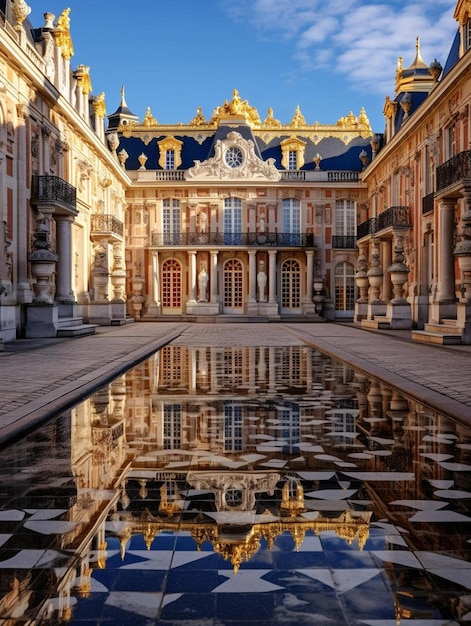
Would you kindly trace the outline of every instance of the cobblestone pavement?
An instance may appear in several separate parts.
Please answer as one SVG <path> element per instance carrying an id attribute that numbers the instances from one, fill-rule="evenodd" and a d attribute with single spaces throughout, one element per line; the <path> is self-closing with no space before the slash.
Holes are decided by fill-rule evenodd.
<path id="1" fill-rule="evenodd" d="M 296 323 L 274 323 L 190 324 L 183 322 L 146 322 L 117 327 L 99 327 L 95 335 L 72 339 L 19 340 L 5 345 L 5 351 L 0 353 L 0 375 L 2 398 L 0 409 L 0 442 L 20 435 L 23 431 L 59 411 L 71 406 L 103 384 L 145 358 L 170 341 L 186 345 L 279 346 L 309 344 L 380 379 L 386 383 L 397 386 L 423 403 L 461 421 L 471 424 L 471 346 L 434 346 L 412 343 L 407 331 L 392 331 L 372 332 L 348 324 Z"/>

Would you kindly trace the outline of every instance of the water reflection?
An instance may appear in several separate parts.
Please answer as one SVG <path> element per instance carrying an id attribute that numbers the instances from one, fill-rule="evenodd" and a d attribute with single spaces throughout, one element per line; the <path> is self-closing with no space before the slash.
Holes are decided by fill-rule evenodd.
<path id="1" fill-rule="evenodd" d="M 471 432 L 394 390 L 307 347 L 192 348 L 171 344 L 61 417 L 2 452 L 0 495 L 0 616 L 3 624 L 68 622 L 72 623 L 157 624 L 296 624 L 392 624 L 422 620 L 435 625 L 464 623 L 471 615 L 471 458 Z"/>

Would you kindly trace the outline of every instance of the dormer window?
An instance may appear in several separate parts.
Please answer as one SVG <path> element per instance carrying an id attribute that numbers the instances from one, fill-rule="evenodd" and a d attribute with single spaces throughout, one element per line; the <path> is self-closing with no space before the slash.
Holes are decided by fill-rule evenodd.
<path id="1" fill-rule="evenodd" d="M 297 151 L 291 150 L 288 153 L 288 170 L 296 170 L 298 169 L 297 165 L 298 159 L 298 155 Z"/>
<path id="2" fill-rule="evenodd" d="M 158 141 L 159 151 L 159 160 L 158 162 L 161 168 L 167 170 L 176 170 L 182 164 L 181 154 L 183 142 L 173 137 L 168 137 L 159 142 Z"/>
<path id="3" fill-rule="evenodd" d="M 165 156 L 165 169 L 168 170 L 174 170 L 175 168 L 175 151 L 172 149 L 170 149 L 166 151 Z"/>
<path id="4" fill-rule="evenodd" d="M 292 137 L 281 142 L 282 154 L 282 165 L 288 170 L 297 170 L 302 168 L 305 162 L 304 155 L 306 144 L 307 143 L 296 137 Z"/>

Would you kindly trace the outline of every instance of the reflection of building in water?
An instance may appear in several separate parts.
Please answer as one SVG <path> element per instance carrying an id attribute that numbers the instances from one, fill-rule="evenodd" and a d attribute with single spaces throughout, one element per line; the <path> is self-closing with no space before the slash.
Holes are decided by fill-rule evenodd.
<path id="1" fill-rule="evenodd" d="M 299 480 L 289 476 L 283 478 L 277 473 L 199 471 L 183 476 L 167 476 L 164 482 L 147 481 L 147 490 L 160 495 L 154 502 L 149 500 L 154 512 L 135 501 L 137 489 L 132 480 L 128 480 L 129 508 L 132 512 L 125 511 L 111 515 L 116 535 L 120 542 L 122 559 L 132 535 L 142 535 L 149 551 L 158 533 L 175 532 L 188 532 L 193 539 L 198 550 L 208 541 L 215 552 L 231 562 L 235 572 L 260 549 L 262 539 L 267 543 L 268 549 L 272 549 L 277 538 L 286 533 L 292 537 L 298 551 L 307 533 L 334 532 L 349 544 L 355 541 L 361 551 L 368 538 L 371 512 L 348 510 L 328 515 L 319 513 L 308 518 L 302 517 L 304 511 L 304 490 Z M 176 497 L 173 506 L 169 506 L 168 491 Z M 180 496 L 180 504 L 186 503 L 186 512 L 176 502 Z M 193 488 L 193 496 L 189 495 L 188 488 Z M 207 495 L 203 500 L 197 493 Z"/>
<path id="2" fill-rule="evenodd" d="M 305 346 L 193 348 L 171 345 L 100 390 L 70 412 L 70 432 L 62 419 L 41 433 L 28 449 L 28 479 L 36 468 L 39 484 L 33 485 L 21 474 L 1 483 L 0 504 L 26 513 L 21 539 L 57 551 L 59 559 L 44 586 L 56 600 L 39 605 L 36 589 L 43 586 L 47 570 L 36 568 L 26 574 L 0 569 L 0 583 L 11 585 L 0 602 L 0 616 L 41 610 L 43 619 L 50 619 L 58 605 L 60 620 L 71 617 L 71 596 L 85 597 L 91 593 L 94 569 L 106 567 L 118 547 L 126 558 L 135 534 L 143 538 L 148 549 L 157 550 L 164 533 L 186 531 L 194 538 L 194 546 L 227 558 L 235 570 L 261 549 L 279 547 L 287 537 L 299 549 L 307 534 L 336 535 L 360 550 L 374 527 L 375 549 L 379 535 L 385 552 L 432 551 L 467 561 L 470 546 L 462 525 L 427 517 L 432 506 L 443 505 L 444 514 L 462 515 L 465 520 L 470 518 L 471 499 L 447 497 L 447 489 L 469 490 L 470 440 L 469 431 L 392 389 Z M 397 604 L 397 616 L 417 615 L 422 605 L 424 569 L 385 567 Z M 54 539 L 27 527 L 34 510 L 60 511 L 53 522 L 65 523 Z M 7 540 L 2 549 L 17 555 L 16 538 Z M 427 584 L 432 585 L 432 574 L 427 572 Z M 16 451 L 10 465 L 16 468 Z M 10 467 L 4 454 L 1 463 Z"/>

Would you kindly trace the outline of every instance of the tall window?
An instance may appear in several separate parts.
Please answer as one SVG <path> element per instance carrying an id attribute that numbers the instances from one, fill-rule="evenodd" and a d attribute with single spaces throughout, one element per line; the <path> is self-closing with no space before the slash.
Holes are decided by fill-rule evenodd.
<path id="1" fill-rule="evenodd" d="M 300 241 L 300 205 L 299 201 L 293 198 L 288 198 L 283 200 L 283 233 L 282 237 L 283 241 L 286 245 L 299 245 Z"/>
<path id="2" fill-rule="evenodd" d="M 354 311 L 355 303 L 355 290 L 354 269 L 353 265 L 347 262 L 340 262 L 335 268 L 335 305 L 336 315 L 340 317 L 343 315 L 348 317 Z"/>
<path id="3" fill-rule="evenodd" d="M 335 234 L 338 236 L 354 236 L 356 232 L 356 226 L 355 203 L 351 200 L 337 200 L 335 204 Z"/>
<path id="4" fill-rule="evenodd" d="M 242 265 L 238 259 L 229 259 L 224 266 L 224 307 L 226 311 L 231 310 L 242 309 L 243 305 L 243 270 Z"/>
<path id="5" fill-rule="evenodd" d="M 163 410 L 163 445 L 164 449 L 170 449 L 181 448 L 181 405 L 177 404 L 165 404 Z"/>
<path id="6" fill-rule="evenodd" d="M 181 266 L 175 259 L 169 259 L 162 264 L 162 306 L 169 314 L 173 311 L 179 312 L 182 303 L 181 286 L 182 273 Z"/>
<path id="7" fill-rule="evenodd" d="M 175 150 L 171 149 L 167 149 L 169 150 L 166 150 L 165 161 L 165 169 L 168 170 L 174 170 L 175 168 Z"/>
<path id="8" fill-rule="evenodd" d="M 178 244 L 180 243 L 180 203 L 178 199 L 165 198 L 163 202 L 162 225 L 163 229 L 163 243 L 167 245 Z"/>
<path id="9" fill-rule="evenodd" d="M 224 408 L 224 447 L 225 451 L 238 451 L 242 450 L 242 408 L 238 405 L 230 403 L 225 403 Z"/>
<path id="10" fill-rule="evenodd" d="M 288 153 L 288 170 L 296 170 L 297 168 L 297 151 L 291 149 Z"/>
<path id="11" fill-rule="evenodd" d="M 224 243 L 228 245 L 242 243 L 242 202 L 240 198 L 231 198 L 233 197 L 224 199 Z"/>
<path id="12" fill-rule="evenodd" d="M 291 259 L 284 262 L 282 266 L 281 281 L 282 303 L 281 305 L 283 310 L 290 309 L 298 309 L 301 305 L 301 271 L 299 263 L 295 259 Z"/>
<path id="13" fill-rule="evenodd" d="M 465 52 L 471 48 L 471 19 L 468 19 L 463 28 L 463 45 L 464 49 L 463 52 Z"/>
<path id="14" fill-rule="evenodd" d="M 446 129 L 447 145 L 447 158 L 450 158 L 458 154 L 459 150 L 459 142 L 458 133 L 455 123 L 453 125 Z"/>

